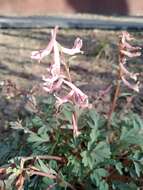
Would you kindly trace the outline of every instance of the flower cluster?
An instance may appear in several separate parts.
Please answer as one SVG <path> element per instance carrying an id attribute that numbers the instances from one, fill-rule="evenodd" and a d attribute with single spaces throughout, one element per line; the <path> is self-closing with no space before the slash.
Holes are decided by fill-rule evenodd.
<path id="1" fill-rule="evenodd" d="M 89 97 L 85 94 L 71 82 L 71 80 L 68 72 L 68 75 L 63 72 L 62 67 L 63 65 L 66 69 L 64 70 L 67 70 L 67 66 L 65 62 L 64 61 L 64 54 L 73 55 L 77 54 L 78 53 L 82 53 L 81 49 L 82 47 L 82 41 L 79 37 L 75 40 L 73 48 L 69 49 L 62 46 L 58 43 L 56 39 L 56 35 L 59 27 L 55 27 L 55 29 L 51 31 L 51 39 L 46 48 L 38 51 L 33 51 L 30 58 L 38 60 L 40 62 L 44 57 L 49 55 L 50 54 L 54 55 L 53 56 L 53 63 L 47 69 L 48 73 L 48 77 L 43 76 L 43 82 L 44 80 L 43 86 L 44 90 L 49 93 L 53 93 L 56 98 L 56 104 L 58 107 L 64 103 L 69 102 L 80 107 L 84 108 L 89 107 L 88 98 Z M 72 116 L 73 132 L 76 137 L 79 133 L 77 125 L 77 117 L 75 111 Z M 61 97 L 58 92 L 62 90 L 63 89 L 65 90 L 67 94 Z"/>
<path id="2" fill-rule="evenodd" d="M 141 55 L 140 49 L 142 48 L 138 47 L 135 47 L 129 44 L 129 41 L 133 40 L 135 38 L 131 37 L 131 35 L 127 32 L 122 32 L 121 40 L 120 41 L 119 46 L 120 52 L 119 61 L 120 71 L 120 75 L 121 79 L 125 85 L 137 92 L 139 92 L 139 82 L 137 80 L 138 73 L 133 73 L 127 70 L 127 68 L 125 67 L 127 59 L 127 57 L 130 58 L 137 57 Z M 132 79 L 137 82 L 135 83 L 137 84 L 131 84 L 128 80 L 128 78 Z"/>

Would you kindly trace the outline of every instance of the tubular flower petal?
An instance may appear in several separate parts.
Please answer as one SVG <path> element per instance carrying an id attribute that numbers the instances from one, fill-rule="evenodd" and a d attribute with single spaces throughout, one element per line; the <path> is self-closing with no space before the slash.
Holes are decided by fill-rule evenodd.
<path id="1" fill-rule="evenodd" d="M 77 38 L 74 43 L 74 44 L 73 48 L 69 49 L 70 48 L 66 48 L 62 46 L 60 46 L 61 51 L 66 54 L 70 55 L 74 55 L 78 53 L 84 53 L 80 50 L 82 47 L 82 40 L 79 38 Z"/>
<path id="2" fill-rule="evenodd" d="M 51 39 L 47 47 L 44 49 L 37 51 L 33 51 L 31 54 L 31 59 L 35 59 L 40 61 L 39 62 L 46 56 L 50 54 L 52 51 L 54 44 L 54 43 L 56 39 L 56 35 L 58 28 L 59 27 L 55 27 L 55 28 L 56 29 L 52 30 L 51 35 Z"/>
<path id="3" fill-rule="evenodd" d="M 135 84 L 134 85 L 129 82 L 122 76 L 121 78 L 124 84 L 130 88 L 131 89 L 137 92 L 139 92 L 139 81 Z"/>
<path id="4" fill-rule="evenodd" d="M 127 41 L 125 40 L 130 41 L 134 39 L 127 31 L 123 31 L 122 34 L 121 38 L 122 36 L 122 43 L 123 45 L 125 41 Z"/>
<path id="5" fill-rule="evenodd" d="M 59 96 L 55 95 L 56 99 L 57 99 L 56 103 L 57 107 L 61 106 L 63 104 L 71 101 L 72 103 L 72 99 L 74 92 L 72 89 L 67 95 L 61 98 Z"/>
<path id="6" fill-rule="evenodd" d="M 63 82 L 63 80 L 62 79 L 58 79 L 55 77 L 56 78 L 51 78 L 51 81 L 50 79 L 46 79 L 46 82 L 43 83 L 43 89 L 47 92 L 51 93 L 55 91 L 55 90 L 59 90 L 60 89 Z"/>
<path id="7" fill-rule="evenodd" d="M 79 105 L 81 107 L 88 107 L 89 103 L 88 102 L 88 96 L 85 94 L 78 88 L 73 84 L 71 82 L 64 80 L 63 81 L 67 86 L 71 88 L 74 93 L 73 94 L 73 99 L 74 103 Z"/>
<path id="8" fill-rule="evenodd" d="M 125 75 L 131 78 L 136 81 L 137 81 L 137 75 L 138 77 L 139 73 L 133 73 L 128 71 L 123 64 L 120 63 L 120 67 L 123 75 Z"/>
<path id="9" fill-rule="evenodd" d="M 120 52 L 124 55 L 130 57 L 130 58 L 137 57 L 141 55 L 141 52 L 128 52 L 130 51 L 121 50 Z"/>
<path id="10" fill-rule="evenodd" d="M 59 76 L 60 74 L 60 57 L 58 45 L 56 41 L 54 43 L 54 65 L 53 63 L 51 72 L 52 76 Z"/>

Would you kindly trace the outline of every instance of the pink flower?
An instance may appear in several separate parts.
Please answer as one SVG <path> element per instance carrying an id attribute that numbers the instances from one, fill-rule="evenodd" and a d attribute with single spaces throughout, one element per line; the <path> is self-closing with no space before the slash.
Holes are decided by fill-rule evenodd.
<path id="1" fill-rule="evenodd" d="M 139 73 L 133 73 L 128 71 L 123 64 L 119 63 L 122 73 L 122 75 L 125 75 L 131 78 L 136 81 L 137 81 L 137 75 L 138 77 Z"/>
<path id="2" fill-rule="evenodd" d="M 32 51 L 31 55 L 31 59 L 35 59 L 39 61 L 40 62 L 43 58 L 51 53 L 54 45 L 54 43 L 56 40 L 56 35 L 58 28 L 59 27 L 55 27 L 55 29 L 51 31 L 51 39 L 47 47 L 44 49 L 37 51 Z"/>
<path id="3" fill-rule="evenodd" d="M 121 76 L 121 78 L 123 82 L 126 86 L 129 86 L 127 87 L 137 92 L 139 92 L 139 81 L 135 84 L 134 85 L 130 83 L 126 80 L 124 76 Z"/>
<path id="4" fill-rule="evenodd" d="M 60 89 L 63 82 L 63 80 L 56 77 L 46 78 L 43 76 L 44 83 L 43 84 L 43 88 L 46 92 L 51 93 L 55 91 L 55 90 L 59 90 Z"/>
<path id="5" fill-rule="evenodd" d="M 60 76 L 60 63 L 61 65 L 60 60 L 60 55 L 58 45 L 56 41 L 54 41 L 54 64 L 52 66 L 51 72 L 52 76 L 55 76 L 53 77 L 58 76 L 56 77 Z"/>
<path id="6" fill-rule="evenodd" d="M 40 61 L 39 62 L 46 56 L 48 56 L 52 51 L 55 45 L 56 46 L 59 48 L 56 48 L 56 50 L 59 49 L 57 50 L 66 54 L 73 55 L 74 55 L 78 53 L 82 53 L 82 51 L 80 50 L 82 46 L 82 40 L 79 38 L 78 38 L 75 40 L 73 48 L 69 49 L 62 46 L 56 41 L 56 36 L 58 28 L 59 27 L 55 27 L 55 28 L 56 29 L 52 30 L 51 35 L 51 39 L 47 47 L 44 49 L 37 51 L 33 51 L 31 55 L 31 59 L 35 59 Z"/>
<path id="7" fill-rule="evenodd" d="M 66 54 L 70 55 L 74 55 L 78 53 L 82 53 L 84 52 L 80 50 L 82 46 L 82 40 L 79 38 L 77 38 L 74 43 L 74 45 L 72 49 L 69 49 L 62 46 L 60 46 L 61 51 Z"/>
<path id="8" fill-rule="evenodd" d="M 122 33 L 120 46 L 120 50 L 121 54 L 122 54 L 128 57 L 133 58 L 131 57 L 136 57 L 141 55 L 141 52 L 138 51 L 142 48 L 138 47 L 135 47 L 129 44 L 128 41 L 134 40 L 133 36 L 132 38 L 131 35 L 127 32 L 125 31 L 123 32 Z"/>
<path id="9" fill-rule="evenodd" d="M 141 52 L 137 52 L 136 50 L 136 52 L 132 52 L 124 50 L 119 51 L 126 56 L 131 57 L 129 58 L 137 57 L 141 55 Z"/>
<path id="10" fill-rule="evenodd" d="M 59 106 L 63 104 L 63 103 L 70 102 L 74 104 L 80 106 L 78 107 L 86 108 L 90 108 L 91 106 L 88 101 L 88 96 L 82 92 L 82 91 L 73 84 L 72 83 L 68 81 L 63 79 L 62 81 L 63 83 L 61 84 L 65 85 L 71 89 L 69 93 L 61 98 L 58 96 L 57 95 L 55 96 L 57 100 L 57 105 Z"/>

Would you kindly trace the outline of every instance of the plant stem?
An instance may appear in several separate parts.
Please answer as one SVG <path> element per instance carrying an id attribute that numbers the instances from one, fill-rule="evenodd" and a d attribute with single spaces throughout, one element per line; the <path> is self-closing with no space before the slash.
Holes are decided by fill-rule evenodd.
<path id="1" fill-rule="evenodd" d="M 120 87 L 121 79 L 120 75 L 121 77 L 121 69 L 119 68 L 118 76 L 116 88 L 114 96 L 110 110 L 108 115 L 108 119 L 107 128 L 110 129 L 111 125 L 111 123 L 112 115 L 115 109 L 117 100 L 120 92 Z"/>
<path id="2" fill-rule="evenodd" d="M 67 75 L 68 78 L 70 82 L 72 81 L 71 78 L 69 68 L 65 62 L 64 64 Z"/>
<path id="3" fill-rule="evenodd" d="M 19 157 L 21 158 L 21 162 L 20 166 L 21 164 L 21 169 L 25 168 L 24 167 L 25 162 L 30 160 L 37 159 L 52 160 L 56 160 L 62 162 L 64 161 L 64 158 L 57 156 L 44 155 L 40 155 L 39 156 L 35 156 L 23 157 Z"/>
<path id="4" fill-rule="evenodd" d="M 57 177 L 58 176 L 47 173 L 39 171 L 30 170 L 30 175 L 37 175 L 50 178 L 51 179 L 57 179 Z"/>

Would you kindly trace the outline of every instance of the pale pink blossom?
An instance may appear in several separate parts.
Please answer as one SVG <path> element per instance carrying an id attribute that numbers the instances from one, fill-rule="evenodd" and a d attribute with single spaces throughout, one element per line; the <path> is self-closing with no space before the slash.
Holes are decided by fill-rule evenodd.
<path id="1" fill-rule="evenodd" d="M 123 31 L 122 34 L 121 39 L 122 37 L 122 43 L 123 45 L 126 41 L 130 41 L 134 39 L 130 34 L 131 33 L 126 32 L 128 31 Z"/>
<path id="2" fill-rule="evenodd" d="M 80 50 L 82 47 L 82 40 L 80 38 L 76 38 L 76 40 L 75 40 L 73 48 L 69 49 L 70 48 L 66 48 L 62 46 L 60 46 L 61 51 L 66 54 L 70 55 L 74 55 L 78 53 L 82 53 L 84 52 Z"/>
<path id="3" fill-rule="evenodd" d="M 54 43 L 56 39 L 56 35 L 58 28 L 59 27 L 55 27 L 55 29 L 51 31 L 51 39 L 47 47 L 44 49 L 37 51 L 32 51 L 31 55 L 31 59 L 35 59 L 39 61 L 40 62 L 43 58 L 51 53 L 54 45 Z"/>
<path id="4" fill-rule="evenodd" d="M 132 52 L 124 50 L 119 51 L 126 56 L 131 57 L 129 58 L 137 57 L 141 55 L 141 52 Z"/>
<path id="5" fill-rule="evenodd" d="M 137 46 L 136 47 L 131 45 L 132 44 L 130 44 L 127 42 L 135 39 L 127 32 L 125 31 L 123 32 L 122 32 L 120 48 L 120 52 L 126 56 L 130 57 L 133 58 L 131 57 L 136 57 L 141 55 L 141 52 L 138 51 L 141 50 L 141 48 Z"/>
<path id="6" fill-rule="evenodd" d="M 138 77 L 139 73 L 133 73 L 128 71 L 123 64 L 120 63 L 120 67 L 123 75 L 125 75 L 131 78 L 136 81 L 137 81 L 137 75 Z"/>
<path id="7" fill-rule="evenodd" d="M 46 78 L 43 76 L 44 83 L 43 84 L 43 89 L 47 92 L 51 93 L 55 91 L 55 90 L 59 90 L 60 89 L 63 82 L 62 77 L 61 79 L 56 77 L 52 77 L 50 80 L 50 78 Z"/>
<path id="8" fill-rule="evenodd" d="M 139 82 L 135 83 L 137 84 L 132 84 L 126 79 L 129 78 L 130 78 L 136 81 L 137 81 L 137 76 L 140 74 L 136 73 L 133 73 L 127 70 L 126 66 L 125 68 L 126 61 L 126 57 L 133 58 L 133 57 L 137 57 L 141 55 L 141 51 L 140 53 L 141 48 L 139 47 L 135 47 L 129 44 L 128 41 L 130 41 L 134 39 L 128 32 L 122 32 L 121 40 L 120 45 L 120 62 L 119 64 L 121 72 L 121 79 L 125 85 L 137 92 L 139 92 Z"/>
<path id="9" fill-rule="evenodd" d="M 129 86 L 127 87 L 137 92 L 139 92 L 139 81 L 135 84 L 131 84 L 130 82 L 126 80 L 124 76 L 121 76 L 121 78 L 123 82 L 126 86 Z"/>
<path id="10" fill-rule="evenodd" d="M 58 76 L 56 77 L 60 76 L 60 63 L 61 65 L 60 60 L 60 55 L 58 45 L 56 41 L 54 43 L 54 64 L 52 66 L 51 72 L 52 76 L 55 76 L 53 77 Z"/>
<path id="11" fill-rule="evenodd" d="M 62 98 L 56 95 L 55 96 L 57 100 L 56 102 L 57 108 L 63 104 L 69 102 L 73 103 L 72 102 L 72 97 L 74 93 L 74 92 L 72 89 L 66 96 L 62 97 Z"/>

